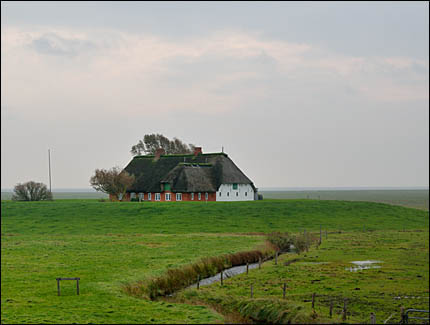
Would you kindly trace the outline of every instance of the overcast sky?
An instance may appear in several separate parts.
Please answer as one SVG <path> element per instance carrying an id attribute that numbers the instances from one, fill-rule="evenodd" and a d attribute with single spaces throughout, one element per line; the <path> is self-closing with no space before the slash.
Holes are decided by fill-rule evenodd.
<path id="1" fill-rule="evenodd" d="M 221 152 L 221 147 L 258 187 L 429 186 L 429 2 L 338 3 L 249 2 L 153 3 L 145 2 L 49 3 L 3 1 L 1 5 L 1 188 L 10 188 L 19 182 L 33 180 L 48 183 L 48 147 L 51 151 L 53 188 L 89 188 L 89 179 L 96 168 L 124 167 L 131 159 L 130 148 L 148 133 L 161 133 L 203 147 L 203 152 Z"/>

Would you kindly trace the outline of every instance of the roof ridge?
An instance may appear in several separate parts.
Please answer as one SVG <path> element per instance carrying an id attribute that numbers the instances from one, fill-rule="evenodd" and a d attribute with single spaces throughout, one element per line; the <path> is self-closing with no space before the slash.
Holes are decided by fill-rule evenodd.
<path id="1" fill-rule="evenodd" d="M 196 155 L 192 154 L 163 154 L 165 155 L 161 155 L 160 158 L 163 157 L 167 158 L 170 157 L 193 157 Z M 204 153 L 197 155 L 200 156 L 209 156 L 222 155 L 226 157 L 228 156 L 226 153 L 222 152 L 216 152 L 212 153 Z M 153 158 L 156 156 L 152 154 L 149 155 L 137 155 L 132 158 Z"/>

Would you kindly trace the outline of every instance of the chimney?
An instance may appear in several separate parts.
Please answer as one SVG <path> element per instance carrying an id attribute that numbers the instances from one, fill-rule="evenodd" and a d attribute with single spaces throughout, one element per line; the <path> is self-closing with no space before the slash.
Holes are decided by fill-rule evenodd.
<path id="1" fill-rule="evenodd" d="M 157 150 L 156 148 L 155 156 L 154 160 L 158 160 L 160 157 L 160 156 L 165 154 L 165 150 L 162 148 L 158 148 Z"/>
<path id="2" fill-rule="evenodd" d="M 195 147 L 194 150 L 194 156 L 196 156 L 200 154 L 202 154 L 202 147 Z"/>

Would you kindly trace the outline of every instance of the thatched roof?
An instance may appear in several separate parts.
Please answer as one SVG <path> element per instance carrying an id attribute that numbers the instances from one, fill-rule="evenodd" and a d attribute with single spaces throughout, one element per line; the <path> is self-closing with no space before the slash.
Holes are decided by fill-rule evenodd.
<path id="1" fill-rule="evenodd" d="M 157 160 L 153 155 L 137 156 L 124 168 L 127 172 L 135 176 L 135 184 L 130 188 L 128 192 L 158 192 L 162 191 L 162 183 L 169 183 L 173 192 L 216 192 L 221 184 L 230 184 L 234 183 L 243 184 L 249 184 L 255 188 L 252 182 L 233 162 L 225 153 L 212 153 L 207 154 L 200 154 L 196 156 L 192 154 L 186 155 L 163 155 Z"/>

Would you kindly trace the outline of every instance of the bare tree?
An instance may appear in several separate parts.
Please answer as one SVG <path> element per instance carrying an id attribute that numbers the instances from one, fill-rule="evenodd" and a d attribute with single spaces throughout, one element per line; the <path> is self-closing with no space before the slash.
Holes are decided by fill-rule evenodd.
<path id="1" fill-rule="evenodd" d="M 143 140 L 139 140 L 137 144 L 132 146 L 131 151 L 132 155 L 137 156 L 135 155 L 150 154 L 155 154 L 156 150 L 160 148 L 164 149 L 166 154 L 189 154 L 193 153 L 194 148 L 194 144 L 187 144 L 176 138 L 174 138 L 171 140 L 161 134 L 145 134 Z"/>
<path id="2" fill-rule="evenodd" d="M 17 184 L 14 188 L 14 193 L 11 200 L 20 201 L 33 201 L 48 200 L 52 200 L 52 193 L 48 190 L 46 185 L 42 183 L 38 183 L 33 181 L 28 182 L 20 184 Z"/>
<path id="3" fill-rule="evenodd" d="M 129 187 L 132 186 L 135 180 L 135 177 L 127 172 L 122 170 L 118 167 L 114 167 L 110 170 L 100 169 L 96 169 L 94 175 L 90 179 L 90 183 L 93 188 L 99 191 L 115 196 L 119 198 L 121 194 L 124 195 Z"/>

